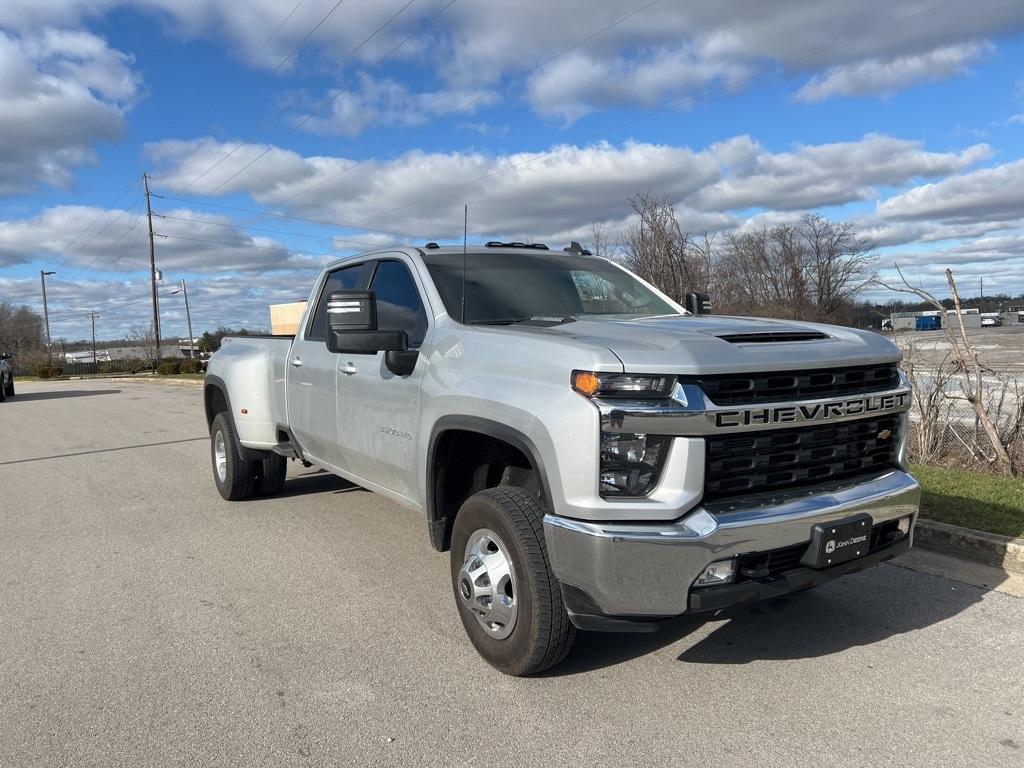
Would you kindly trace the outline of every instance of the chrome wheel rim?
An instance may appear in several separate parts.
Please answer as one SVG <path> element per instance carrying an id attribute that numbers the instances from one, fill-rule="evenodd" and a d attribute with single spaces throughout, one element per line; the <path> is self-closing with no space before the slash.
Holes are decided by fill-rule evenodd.
<path id="1" fill-rule="evenodd" d="M 226 481 L 227 467 L 227 455 L 225 442 L 223 432 L 219 430 L 215 433 L 214 440 L 214 457 L 215 469 L 218 479 L 222 484 Z"/>
<path id="2" fill-rule="evenodd" d="M 479 529 L 470 536 L 465 548 L 464 561 L 457 578 L 456 589 L 462 603 L 474 616 L 485 631 L 492 637 L 499 640 L 507 638 L 515 628 L 518 611 L 518 596 L 515 570 L 507 548 L 498 535 L 489 529 Z"/>

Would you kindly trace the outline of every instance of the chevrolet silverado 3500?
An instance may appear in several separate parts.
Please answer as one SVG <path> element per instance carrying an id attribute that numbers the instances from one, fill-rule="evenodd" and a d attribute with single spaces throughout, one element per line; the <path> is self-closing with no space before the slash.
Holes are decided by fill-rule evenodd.
<path id="1" fill-rule="evenodd" d="M 622 267 L 577 248 L 557 252 L 538 245 L 492 243 L 473 248 L 405 247 L 347 258 L 328 265 L 317 280 L 295 337 L 228 337 L 211 361 L 204 391 L 215 483 L 224 499 L 240 500 L 281 490 L 288 458 L 312 464 L 424 514 L 430 543 L 439 551 L 449 550 L 453 595 L 465 632 L 484 659 L 507 674 L 523 675 L 550 667 L 569 653 L 575 630 L 652 631 L 665 617 L 716 610 L 817 585 L 898 555 L 911 547 L 920 489 L 908 472 L 905 448 L 910 391 L 897 348 L 880 335 L 844 327 L 691 313 Z"/>

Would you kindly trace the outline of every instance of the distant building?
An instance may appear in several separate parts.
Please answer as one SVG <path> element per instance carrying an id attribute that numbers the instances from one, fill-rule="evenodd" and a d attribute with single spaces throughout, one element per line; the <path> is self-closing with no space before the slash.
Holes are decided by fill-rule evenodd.
<path id="1" fill-rule="evenodd" d="M 917 326 L 917 318 L 922 317 L 933 317 L 937 316 L 941 318 L 942 312 L 935 310 L 928 310 L 924 311 L 911 311 L 895 312 L 890 315 L 891 326 L 894 331 L 905 330 L 915 330 Z"/>
<path id="2" fill-rule="evenodd" d="M 96 362 L 108 362 L 124 360 L 146 360 L 150 354 L 144 348 L 131 346 L 120 347 L 100 348 L 96 349 Z M 188 343 L 184 342 L 184 351 L 178 346 L 163 344 L 161 348 L 161 357 L 166 358 L 187 358 Z M 66 362 L 93 362 L 93 354 L 92 349 L 72 352 L 66 352 L 64 356 Z"/>
<path id="3" fill-rule="evenodd" d="M 918 318 L 940 317 L 940 327 L 946 323 L 957 323 L 956 309 L 943 311 L 938 310 L 906 311 L 892 313 L 890 317 L 891 325 L 893 330 L 914 330 L 919 327 Z M 968 308 L 962 310 L 962 316 L 965 327 L 970 328 L 976 328 L 981 327 L 981 314 L 979 308 Z"/>

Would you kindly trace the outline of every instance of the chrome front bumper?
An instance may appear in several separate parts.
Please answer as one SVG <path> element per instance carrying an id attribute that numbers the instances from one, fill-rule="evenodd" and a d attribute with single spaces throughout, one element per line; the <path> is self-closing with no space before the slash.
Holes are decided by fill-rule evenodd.
<path id="1" fill-rule="evenodd" d="M 870 479 L 773 494 L 699 506 L 675 522 L 650 524 L 586 522 L 548 514 L 543 521 L 549 557 L 556 577 L 577 594 L 582 591 L 599 614 L 606 616 L 648 618 L 674 616 L 688 611 L 692 584 L 711 562 L 749 553 L 766 551 L 810 541 L 812 525 L 837 521 L 857 513 L 869 513 L 876 524 L 912 515 L 916 524 L 920 493 L 919 485 L 908 473 L 895 469 Z"/>

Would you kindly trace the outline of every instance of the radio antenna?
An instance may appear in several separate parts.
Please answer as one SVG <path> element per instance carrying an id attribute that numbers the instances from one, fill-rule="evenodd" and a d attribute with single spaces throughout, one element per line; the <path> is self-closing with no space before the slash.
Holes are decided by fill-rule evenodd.
<path id="1" fill-rule="evenodd" d="M 468 232 L 468 203 L 464 205 L 464 231 L 463 254 L 463 269 L 462 282 L 461 305 L 461 322 L 466 323 L 466 294 L 467 272 L 467 263 L 468 259 L 467 254 Z"/>

